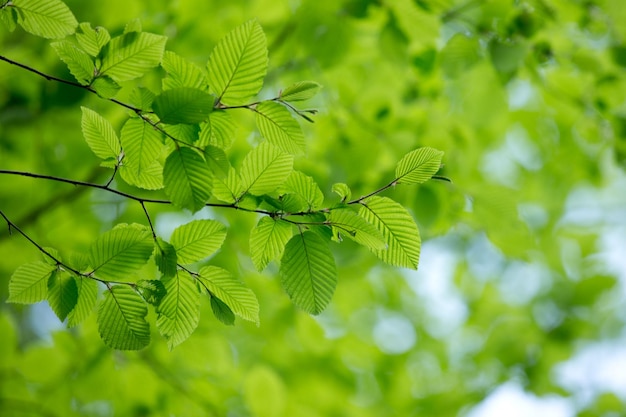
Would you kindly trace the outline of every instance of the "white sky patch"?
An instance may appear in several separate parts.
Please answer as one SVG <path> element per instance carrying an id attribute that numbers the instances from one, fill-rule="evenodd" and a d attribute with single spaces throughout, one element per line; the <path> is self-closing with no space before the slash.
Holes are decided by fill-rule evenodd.
<path id="1" fill-rule="evenodd" d="M 401 354 L 406 352 L 413 348 L 417 340 L 417 336 L 414 326 L 408 318 L 398 313 L 389 312 L 382 310 L 378 312 L 378 319 L 373 329 L 373 337 L 374 341 L 381 351 L 388 354 Z"/>
<path id="2" fill-rule="evenodd" d="M 517 382 L 507 382 L 496 389 L 482 402 L 473 408 L 463 417 L 536 417 L 540 416 L 559 417 L 574 417 L 576 414 L 573 404 L 568 400 L 558 396 L 552 395 L 544 397 L 538 397 L 533 394 L 525 392 Z"/>

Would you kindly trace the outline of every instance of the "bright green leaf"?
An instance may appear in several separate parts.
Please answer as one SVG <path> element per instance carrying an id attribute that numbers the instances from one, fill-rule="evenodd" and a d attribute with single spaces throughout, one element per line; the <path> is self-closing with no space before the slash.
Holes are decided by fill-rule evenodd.
<path id="1" fill-rule="evenodd" d="M 5 7 L 0 10 L 0 22 L 6 27 L 9 32 L 13 32 L 17 26 L 17 22 L 16 11 L 11 7 Z"/>
<path id="2" fill-rule="evenodd" d="M 265 142 L 250 152 L 243 160 L 240 174 L 244 190 L 248 193 L 255 195 L 260 195 L 270 193 L 274 191 L 284 183 L 293 168 L 293 157 L 287 154 Z"/>
<path id="3" fill-rule="evenodd" d="M 100 69 L 100 74 L 104 74 L 110 77 L 117 82 L 121 82 L 131 80 L 141 76 L 149 69 L 157 66 L 161 61 L 163 54 L 166 41 L 166 37 L 148 33 L 138 33 L 134 32 L 118 36 L 112 39 L 102 50 L 102 63 Z"/>
<path id="4" fill-rule="evenodd" d="M 99 279 L 130 282 L 134 280 L 132 275 L 148 261 L 154 249 L 154 242 L 149 228 L 136 224 L 121 224 L 101 235 L 92 245 L 89 252 L 91 265 L 94 269 L 94 273 Z"/>
<path id="5" fill-rule="evenodd" d="M 220 102 L 230 105 L 244 105 L 261 90 L 267 70 L 268 60 L 268 54 L 265 35 L 259 23 L 255 21 L 248 21 L 243 25 L 233 30 L 217 44 L 211 54 L 207 65 L 209 86 Z"/>
<path id="6" fill-rule="evenodd" d="M 157 317 L 156 324 L 160 333 L 167 341 L 170 350 L 187 339 L 196 328 L 199 322 L 200 312 L 200 294 L 196 285 L 191 276 L 185 272 L 179 271 L 176 275 L 162 279 L 166 290 L 166 294 L 162 299 L 157 309 Z"/>
<path id="7" fill-rule="evenodd" d="M 194 213 L 203 207 L 211 195 L 212 174 L 205 161 L 197 152 L 190 148 L 182 147 L 172 152 L 166 160 L 163 172 L 165 189 L 166 193 L 176 207 L 189 209 Z"/>
<path id="8" fill-rule="evenodd" d="M 116 285 L 104 292 L 104 297 L 98 309 L 98 327 L 99 333 L 105 344 L 113 349 L 124 350 L 138 350 L 150 344 L 150 332 L 149 325 L 145 319 L 148 311 L 146 304 L 142 298 L 128 286 L 122 285 Z"/>
<path id="9" fill-rule="evenodd" d="M 164 168 L 159 160 L 153 160 L 148 166 L 144 166 L 143 170 L 138 170 L 132 165 L 121 165 L 119 168 L 119 172 L 123 180 L 130 185 L 131 185 L 148 190 L 157 190 L 164 187 L 163 176 L 163 172 Z"/>
<path id="10" fill-rule="evenodd" d="M 261 134 L 267 141 L 286 152 L 290 154 L 301 154 L 305 152 L 306 147 L 302 130 L 299 123 L 295 120 L 289 111 L 282 105 L 278 103 L 270 101 L 266 101 L 259 104 L 256 108 L 256 123 Z"/>
<path id="11" fill-rule="evenodd" d="M 396 172 L 396 183 L 401 184 L 417 184 L 422 183 L 428 180 L 440 169 L 443 152 L 429 147 L 423 147 L 409 153 L 402 158 L 397 165 Z"/>
<path id="12" fill-rule="evenodd" d="M 389 198 L 374 196 L 363 202 L 359 214 L 368 222 L 375 226 L 382 234 L 387 244 L 387 250 L 372 249 L 373 253 L 382 260 L 390 265 L 415 269 L 418 267 L 421 242 L 419 231 L 413 219 L 404 207 Z"/>
<path id="13" fill-rule="evenodd" d="M 262 271 L 267 265 L 272 260 L 280 258 L 287 243 L 292 235 L 292 226 L 290 223 L 268 217 L 262 217 L 255 228 L 250 232 L 250 250 L 251 258 L 257 270 Z"/>
<path id="14" fill-rule="evenodd" d="M 121 144 L 113 127 L 110 123 L 96 112 L 85 107 L 81 107 L 82 113 L 82 117 L 81 126 L 83 134 L 87 143 L 96 156 L 104 160 L 111 159 L 116 160 L 121 151 Z"/>
<path id="15" fill-rule="evenodd" d="M 342 202 L 344 202 L 351 199 L 352 194 L 350 188 L 347 184 L 343 183 L 336 183 L 334 184 L 333 184 L 331 189 L 334 193 L 338 194 L 341 199 Z"/>
<path id="16" fill-rule="evenodd" d="M 186 87 L 199 90 L 206 90 L 208 85 L 207 78 L 200 68 L 171 51 L 165 51 L 161 65 L 168 74 L 168 76 L 162 80 L 164 90 L 183 87 Z"/>
<path id="17" fill-rule="evenodd" d="M 291 102 L 298 101 L 302 101 L 310 99 L 316 95 L 319 91 L 321 89 L 321 85 L 319 83 L 312 81 L 302 81 L 294 84 L 286 88 L 281 92 L 280 97 L 281 100 Z"/>
<path id="18" fill-rule="evenodd" d="M 307 210 L 310 210 L 318 208 L 323 204 L 324 196 L 318 185 L 313 178 L 299 171 L 293 171 L 289 176 L 286 181 L 281 187 L 280 193 L 294 193 L 306 202 Z"/>
<path id="19" fill-rule="evenodd" d="M 32 262 L 19 266 L 12 275 L 9 282 L 9 297 L 7 302 L 14 303 L 35 303 L 46 299 L 48 290 L 48 281 L 51 274 L 56 270 L 56 266 L 43 262 Z"/>
<path id="20" fill-rule="evenodd" d="M 79 324 L 91 314 L 96 303 L 98 291 L 96 281 L 82 277 L 74 277 L 77 290 L 77 303 L 67 317 L 68 321 L 67 323 L 69 327 L 73 327 Z"/>
<path id="21" fill-rule="evenodd" d="M 188 264 L 202 260 L 216 252 L 222 245 L 226 236 L 226 227 L 219 221 L 202 219 L 203 220 L 194 220 L 175 229 L 171 238 L 171 243 L 175 249 L 178 257 L 178 262 L 184 264 Z"/>
<path id="22" fill-rule="evenodd" d="M 281 261 L 280 274 L 283 287 L 295 305 L 307 312 L 315 315 L 321 313 L 329 303 L 336 287 L 337 277 L 335 263 L 327 242 L 318 235 L 310 231 L 306 231 L 292 237 L 286 246 Z"/>
<path id="23" fill-rule="evenodd" d="M 234 203 L 242 194 L 244 190 L 241 180 L 235 169 L 231 167 L 225 179 L 221 178 L 218 176 L 214 177 L 213 182 L 213 196 L 221 201 L 229 203 Z"/>
<path id="24" fill-rule="evenodd" d="M 80 83 L 84 85 L 88 85 L 94 77 L 95 67 L 93 62 L 87 53 L 70 42 L 63 40 L 64 41 L 53 42 L 51 45 L 61 60 L 67 65 L 70 72 L 76 79 Z"/>
<path id="25" fill-rule="evenodd" d="M 215 146 L 224 149 L 228 149 L 232 145 L 235 131 L 235 126 L 229 114 L 225 111 L 213 111 L 209 116 L 208 120 L 201 124 L 201 128 L 199 141 L 197 145 L 201 147 L 209 145 Z"/>
<path id="26" fill-rule="evenodd" d="M 71 11 L 66 4 L 59 0 L 12 0 L 12 4 L 17 12 L 17 16 L 18 22 L 26 31 L 38 36 L 51 39 L 59 39 L 74 33 L 78 23 Z"/>
<path id="27" fill-rule="evenodd" d="M 76 33 L 76 39 L 83 50 L 93 57 L 97 57 L 101 50 L 111 39 L 108 31 L 102 27 L 91 28 L 90 23 L 80 23 Z"/>
<path id="28" fill-rule="evenodd" d="M 77 304 L 78 300 L 78 288 L 74 277 L 64 272 L 55 272 L 50 275 L 48 282 L 48 303 L 59 319 L 59 320 L 64 321 Z"/>
<path id="29" fill-rule="evenodd" d="M 156 96 L 152 91 L 147 88 L 143 87 L 139 87 L 132 90 L 130 97 L 130 103 L 134 106 L 147 112 L 152 110 L 152 104 Z"/>
<path id="30" fill-rule="evenodd" d="M 209 292 L 217 297 L 227 305 L 235 314 L 244 319 L 259 324 L 259 305 L 256 297 L 252 290 L 244 286 L 241 282 L 234 278 L 230 272 L 221 268 L 213 266 L 207 266 L 200 269 L 198 279 L 201 283 Z"/>
<path id="31" fill-rule="evenodd" d="M 179 87 L 166 90 L 155 98 L 152 106 L 154 111 L 163 123 L 170 124 L 190 124 L 199 123 L 206 120 L 212 109 L 215 101 L 214 96 L 197 89 L 186 87 Z"/>
<path id="32" fill-rule="evenodd" d="M 154 306 L 158 306 L 163 298 L 167 293 L 166 288 L 162 280 L 139 280 L 136 284 L 136 288 L 139 293 L 146 302 Z M 167 276 L 173 276 L 177 273 L 175 271 L 174 274 Z"/>
<path id="33" fill-rule="evenodd" d="M 122 87 L 111 78 L 107 76 L 101 75 L 91 82 L 91 87 L 95 90 L 98 95 L 103 98 L 108 99 L 114 98 Z"/>
<path id="34" fill-rule="evenodd" d="M 125 169 L 123 178 L 132 185 L 148 189 L 155 189 L 153 185 L 160 186 L 159 182 L 154 183 L 151 179 L 154 175 L 153 170 L 161 167 L 160 162 L 157 161 L 163 150 L 162 134 L 151 126 L 139 118 L 129 118 L 122 128 L 120 136 L 121 144 L 125 154 L 122 163 Z"/>
<path id="35" fill-rule="evenodd" d="M 361 217 L 351 209 L 347 208 L 339 208 L 329 212 L 328 220 L 335 230 L 343 236 L 346 236 L 360 244 L 374 250 L 385 250 L 387 245 L 384 237 L 378 229 Z"/>

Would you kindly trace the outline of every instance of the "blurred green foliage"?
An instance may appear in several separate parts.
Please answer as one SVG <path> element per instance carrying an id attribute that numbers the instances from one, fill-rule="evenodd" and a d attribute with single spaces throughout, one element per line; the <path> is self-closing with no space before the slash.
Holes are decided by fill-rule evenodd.
<path id="1" fill-rule="evenodd" d="M 203 65 L 215 43 L 234 27 L 256 17 L 267 33 L 271 64 L 264 90 L 268 97 L 294 82 L 311 78 L 325 86 L 313 105 L 321 111 L 305 131 L 309 155 L 295 160 L 296 167 L 315 178 L 327 195 L 333 182 L 348 183 L 356 196 L 385 185 L 401 156 L 421 145 L 445 151 L 444 172 L 454 183 L 435 182 L 388 191 L 416 216 L 424 244 L 418 273 L 382 266 L 372 254 L 349 242 L 333 246 L 340 281 L 329 309 L 317 319 L 295 309 L 281 290 L 275 267 L 262 274 L 254 272 L 247 241 L 257 218 L 248 213 L 214 210 L 209 214 L 230 225 L 227 242 L 211 263 L 236 272 L 259 295 L 261 327 L 243 321 L 227 328 L 212 317 L 208 300 L 203 301 L 201 323 L 191 338 L 171 352 L 158 337 L 148 349 L 133 353 L 113 352 L 101 344 L 93 314 L 79 329 L 49 331 L 49 307 L 28 308 L 2 303 L 0 313 L 0 414 L 62 416 L 226 415 L 231 416 L 365 416 L 458 415 L 466 412 L 499 384 L 514 379 L 539 396 L 554 394 L 576 398 L 555 376 L 555 367 L 573 356 L 579 347 L 594 341 L 615 339 L 624 332 L 623 287 L 607 260 L 613 232 L 624 231 L 626 140 L 625 10 L 621 0 L 571 1 L 560 0 L 280 1 L 256 0 L 221 2 L 211 0 L 67 2 L 78 19 L 120 34 L 127 22 L 139 17 L 145 30 L 168 36 L 167 49 Z M 81 104 L 106 116 L 119 130 L 125 111 L 85 92 L 45 80 L 3 62 L 0 74 L 0 167 L 95 181 L 108 178 L 83 140 L 80 129 Z M 43 245 L 83 251 L 97 234 L 120 222 L 143 222 L 142 209 L 110 195 L 34 179 L 0 176 L 1 210 Z M 19 30 L 0 32 L 2 54 L 50 74 L 72 79 L 48 42 Z M 7 298 L 8 279 L 20 264 L 40 259 L 37 250 L 5 228 L 0 233 L 0 301 Z M 584 416 L 623 411 L 623 397 L 606 393 L 578 406 Z M 244 114 L 230 154 L 236 167 L 248 150 L 253 121 Z M 191 218 L 164 207 L 154 211 L 157 229 Z M 159 79 L 148 75 L 141 82 L 149 88 Z"/>

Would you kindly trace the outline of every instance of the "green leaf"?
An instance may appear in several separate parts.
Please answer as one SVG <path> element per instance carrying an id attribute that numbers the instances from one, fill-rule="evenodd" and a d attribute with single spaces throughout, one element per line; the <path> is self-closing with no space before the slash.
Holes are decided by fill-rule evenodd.
<path id="1" fill-rule="evenodd" d="M 319 91 L 321 89 L 321 85 L 319 83 L 312 81 L 302 81 L 294 84 L 284 89 L 281 93 L 279 97 L 281 100 L 289 102 L 304 101 L 310 99 L 316 95 Z"/>
<path id="2" fill-rule="evenodd" d="M 286 246 L 281 261 L 280 274 L 283 287 L 295 305 L 307 312 L 315 315 L 321 313 L 329 303 L 336 287 L 337 279 L 336 269 L 333 257 L 327 243 L 318 235 L 310 231 L 306 231 L 292 237 Z"/>
<path id="3" fill-rule="evenodd" d="M 323 204 L 324 196 L 318 185 L 313 178 L 299 171 L 293 171 L 289 176 L 286 181 L 281 187 L 281 192 L 296 194 L 299 197 L 305 202 L 308 210 L 319 208 Z"/>
<path id="4" fill-rule="evenodd" d="M 305 152 L 306 147 L 302 130 L 299 123 L 293 117 L 289 111 L 282 105 L 272 101 L 266 101 L 259 104 L 256 108 L 256 124 L 261 134 L 267 141 L 286 152 L 290 154 L 301 154 Z"/>
<path id="5" fill-rule="evenodd" d="M 126 285 L 116 285 L 104 292 L 104 297 L 98 309 L 98 328 L 100 336 L 106 345 L 114 349 L 123 350 L 138 350 L 150 344 L 150 332 L 149 325 L 145 319 L 148 311 L 146 304 L 140 296 Z"/>
<path id="6" fill-rule="evenodd" d="M 186 87 L 203 91 L 207 90 L 208 82 L 206 77 L 200 68 L 171 51 L 165 51 L 161 65 L 168 74 L 162 81 L 164 90 L 182 87 Z"/>
<path id="7" fill-rule="evenodd" d="M 346 236 L 360 244 L 364 245 L 370 249 L 381 250 L 385 250 L 387 246 L 385 239 L 379 230 L 356 213 L 352 209 L 346 208 L 339 208 L 331 211 L 328 217 L 328 221 L 342 236 Z"/>
<path id="8" fill-rule="evenodd" d="M 230 272 L 221 268 L 213 266 L 207 266 L 200 269 L 198 279 L 205 288 L 213 295 L 217 297 L 222 301 L 238 316 L 246 320 L 259 324 L 259 306 L 257 298 L 252 290 L 244 286 L 241 282 L 234 278 Z"/>
<path id="9" fill-rule="evenodd" d="M 214 96 L 197 89 L 186 87 L 179 87 L 166 90 L 155 98 L 153 105 L 153 110 L 163 123 L 170 124 L 190 124 L 199 123 L 206 120 L 212 109 L 215 101 Z"/>
<path id="10" fill-rule="evenodd" d="M 344 202 L 351 199 L 352 194 L 350 189 L 348 185 L 344 183 L 336 183 L 334 184 L 333 184 L 331 189 L 334 193 L 338 194 L 341 199 L 342 202 Z"/>
<path id="11" fill-rule="evenodd" d="M 235 316 L 231 309 L 225 303 L 215 296 L 211 294 L 210 299 L 210 303 L 212 311 L 215 317 L 221 322 L 226 325 L 234 325 Z"/>
<path id="12" fill-rule="evenodd" d="M 82 117 L 81 126 L 83 134 L 88 145 L 97 157 L 106 160 L 112 159 L 116 160 L 121 151 L 121 144 L 113 127 L 110 123 L 96 112 L 85 107 L 81 107 L 82 113 Z"/>
<path id="13" fill-rule="evenodd" d="M 122 128 L 120 136 L 121 144 L 125 154 L 124 158 L 122 162 L 125 167 L 124 178 L 129 184 L 148 189 L 161 188 L 158 180 L 155 182 L 152 178 L 154 174 L 153 170 L 161 167 L 160 162 L 157 161 L 163 150 L 162 134 L 151 126 L 139 118 L 129 118 Z"/>
<path id="14" fill-rule="evenodd" d="M 402 158 L 397 165 L 396 172 L 396 183 L 401 184 L 417 184 L 422 183 L 428 180 L 440 169 L 443 152 L 429 147 L 423 147 L 409 153 Z"/>
<path id="15" fill-rule="evenodd" d="M 142 25 L 140 19 L 136 18 L 127 23 L 125 26 L 123 34 L 134 33 L 140 33 L 142 30 Z"/>
<path id="16" fill-rule="evenodd" d="M 156 324 L 158 329 L 161 334 L 167 341 L 170 350 L 187 339 L 196 328 L 199 322 L 200 312 L 200 294 L 195 283 L 189 274 L 180 271 L 173 276 L 165 278 L 163 282 L 166 290 L 166 294 L 161 301 L 157 309 L 157 317 Z"/>
<path id="17" fill-rule="evenodd" d="M 61 60 L 67 65 L 70 72 L 81 85 L 88 85 L 94 77 L 95 67 L 93 62 L 89 55 L 81 49 L 76 46 L 71 42 L 63 40 L 64 41 L 53 42 L 51 45 Z"/>
<path id="18" fill-rule="evenodd" d="M 272 260 L 280 258 L 288 241 L 292 235 L 292 224 L 281 220 L 268 217 L 262 217 L 255 228 L 250 232 L 250 250 L 251 258 L 257 270 L 262 271 L 267 265 Z"/>
<path id="19" fill-rule="evenodd" d="M 136 284 L 136 288 L 139 293 L 144 300 L 151 305 L 158 306 L 163 298 L 167 293 L 166 287 L 161 280 L 139 280 Z M 175 272 L 170 276 L 173 276 L 177 273 Z"/>
<path id="20" fill-rule="evenodd" d="M 0 10 L 0 20 L 6 27 L 9 32 L 13 32 L 17 25 L 17 21 L 16 12 L 13 7 L 5 7 Z"/>
<path id="21" fill-rule="evenodd" d="M 101 235 L 92 245 L 89 252 L 91 265 L 97 277 L 104 280 L 112 280 L 130 282 L 134 280 L 132 274 L 144 265 L 151 256 L 154 249 L 154 242 L 149 228 L 136 224 L 121 224 Z"/>
<path id="22" fill-rule="evenodd" d="M 110 77 L 117 82 L 121 82 L 131 80 L 141 76 L 148 70 L 160 64 L 162 58 L 166 41 L 166 37 L 148 33 L 139 33 L 134 32 L 121 35 L 114 38 L 102 49 L 102 63 L 100 69 L 100 74 L 104 74 Z"/>
<path id="23" fill-rule="evenodd" d="M 215 146 L 224 149 L 229 149 L 234 140 L 235 126 L 229 114 L 225 111 L 213 111 L 206 122 L 201 124 L 201 128 L 199 141 L 197 145 L 201 147 L 209 145 Z"/>
<path id="24" fill-rule="evenodd" d="M 129 184 L 147 190 L 157 190 L 164 187 L 163 174 L 164 168 L 159 160 L 153 160 L 150 164 L 139 171 L 132 165 L 122 165 L 119 167 L 119 171 L 124 181 Z"/>
<path id="25" fill-rule="evenodd" d="M 130 95 L 130 101 L 132 105 L 147 112 L 152 110 L 152 104 L 156 96 L 152 91 L 147 88 L 141 87 L 133 89 Z"/>
<path id="26" fill-rule="evenodd" d="M 77 304 L 78 300 L 78 288 L 74 277 L 64 272 L 55 272 L 50 275 L 48 282 L 48 303 L 59 319 L 59 320 L 64 321 Z"/>
<path id="27" fill-rule="evenodd" d="M 207 66 L 209 86 L 220 102 L 233 106 L 245 104 L 257 94 L 262 87 L 264 78 L 267 72 L 268 58 L 266 39 L 262 29 L 257 21 L 249 21 L 232 31 L 216 45 L 210 56 Z"/>
<path id="28" fill-rule="evenodd" d="M 115 97 L 121 88 L 121 86 L 108 76 L 100 75 L 91 83 L 91 87 L 95 90 L 98 95 L 103 98 L 108 99 Z"/>
<path id="29" fill-rule="evenodd" d="M 265 142 L 250 152 L 243 160 L 240 175 L 245 192 L 255 195 L 260 195 L 269 193 L 274 191 L 284 183 L 293 168 L 293 157 L 287 154 Z"/>
<path id="30" fill-rule="evenodd" d="M 231 167 L 225 179 L 216 176 L 213 180 L 213 196 L 221 201 L 229 203 L 234 203 L 244 192 L 240 177 L 236 173 L 235 169 Z"/>
<path id="31" fill-rule="evenodd" d="M 38 261 L 24 264 L 17 268 L 10 278 L 9 285 L 9 297 L 7 302 L 14 303 L 35 303 L 46 299 L 48 290 L 48 280 L 52 273 L 56 270 L 56 266 L 43 262 Z"/>
<path id="32" fill-rule="evenodd" d="M 69 327 L 73 327 L 79 324 L 91 314 L 96 303 L 98 291 L 96 281 L 82 277 L 74 277 L 77 289 L 77 302 L 74 308 L 67 316 L 68 321 L 67 323 Z"/>
<path id="33" fill-rule="evenodd" d="M 196 146 L 199 137 L 199 133 L 200 129 L 199 124 L 170 124 L 168 125 L 163 125 L 164 129 L 168 134 L 177 139 L 180 143 L 184 143 L 190 146 Z"/>
<path id="34" fill-rule="evenodd" d="M 175 249 L 178 257 L 178 262 L 184 264 L 188 264 L 202 260 L 215 253 L 222 245 L 226 236 L 226 227 L 219 221 L 202 219 L 204 220 L 194 220 L 175 229 L 171 238 L 171 243 Z"/>
<path id="35" fill-rule="evenodd" d="M 361 203 L 360 216 L 373 225 L 381 232 L 387 244 L 387 250 L 372 249 L 373 253 L 379 258 L 390 265 L 409 268 L 418 269 L 421 241 L 418 229 L 413 219 L 406 209 L 396 202 L 386 197 L 373 196 Z"/>
<path id="36" fill-rule="evenodd" d="M 78 23 L 71 11 L 61 0 L 12 0 L 12 4 L 16 10 L 18 22 L 26 31 L 38 36 L 51 39 L 60 39 L 75 32 Z"/>
<path id="37" fill-rule="evenodd" d="M 160 238 L 157 238 L 157 243 L 154 249 L 155 263 L 159 271 L 165 276 L 172 276 L 176 273 L 178 260 L 176 250 L 173 245 Z"/>
<path id="38" fill-rule="evenodd" d="M 197 152 L 190 148 L 182 147 L 172 152 L 166 160 L 163 172 L 165 189 L 166 193 L 176 207 L 181 208 L 186 208 L 194 212 L 202 208 L 210 197 L 212 180 L 212 174 L 205 161 Z"/>
<path id="39" fill-rule="evenodd" d="M 80 23 L 76 32 L 76 39 L 83 50 L 93 57 L 97 57 L 102 48 L 109 42 L 111 38 L 108 31 L 102 27 L 91 28 L 90 23 Z"/>
<path id="40" fill-rule="evenodd" d="M 207 145 L 204 151 L 204 156 L 207 163 L 214 176 L 219 177 L 224 179 L 227 177 L 230 166 L 228 159 L 224 150 L 220 148 L 211 145 Z"/>

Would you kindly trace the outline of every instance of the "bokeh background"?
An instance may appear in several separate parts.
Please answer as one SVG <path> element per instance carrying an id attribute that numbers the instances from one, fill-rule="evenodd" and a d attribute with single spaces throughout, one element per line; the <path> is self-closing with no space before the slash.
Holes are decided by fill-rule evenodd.
<path id="1" fill-rule="evenodd" d="M 246 213 L 203 209 L 196 217 L 215 218 L 230 225 L 226 244 L 211 262 L 234 271 L 257 293 L 261 306 L 261 327 L 240 321 L 230 328 L 213 319 L 207 298 L 199 327 L 187 341 L 170 352 L 155 330 L 151 347 L 135 353 L 110 351 L 98 337 L 95 314 L 79 327 L 68 331 L 45 303 L 25 307 L 6 303 L 9 277 L 20 264 L 41 258 L 37 250 L 20 236 L 0 229 L 0 414 L 8 416 L 428 416 L 621 416 L 626 403 L 626 175 L 626 8 L 621 0 L 340 0 L 153 1 L 123 0 L 92 2 L 66 0 L 77 18 L 119 35 L 128 21 L 139 18 L 144 30 L 169 36 L 167 48 L 204 67 L 214 44 L 233 28 L 254 17 L 262 24 L 268 38 L 270 66 L 262 96 L 270 97 L 296 80 L 316 80 L 325 87 L 310 106 L 320 110 L 313 123 L 304 126 L 309 152 L 295 163 L 299 169 L 315 177 L 329 198 L 331 184 L 344 181 L 361 196 L 392 180 L 395 164 L 406 152 L 423 145 L 445 151 L 443 172 L 453 183 L 437 181 L 390 190 L 386 193 L 410 209 L 420 227 L 423 243 L 419 271 L 384 267 L 372 254 L 348 241 L 332 247 L 338 264 L 339 284 L 330 307 L 316 318 L 294 308 L 280 288 L 275 264 L 263 274 L 256 273 L 249 258 L 248 235 L 258 218 Z M 0 167 L 91 181 L 106 181 L 107 175 L 81 138 L 80 105 L 88 106 L 107 116 L 118 129 L 125 117 L 123 110 L 86 92 L 50 82 L 18 68 L 0 62 Z M 0 209 L 41 244 L 67 251 L 84 251 L 100 232 L 119 222 L 145 221 L 140 207 L 109 195 L 46 181 L 0 175 Z M 47 73 L 72 79 L 47 42 L 17 29 L 12 33 L 0 29 L 0 54 Z M 230 157 L 234 166 L 259 138 L 250 115 L 244 112 L 236 116 L 240 126 Z M 157 231 L 164 237 L 192 215 L 161 207 L 151 208 Z M 138 83 L 157 90 L 158 71 Z M 140 193 L 118 181 L 119 189 Z"/>

